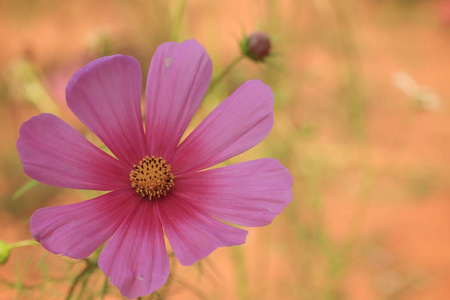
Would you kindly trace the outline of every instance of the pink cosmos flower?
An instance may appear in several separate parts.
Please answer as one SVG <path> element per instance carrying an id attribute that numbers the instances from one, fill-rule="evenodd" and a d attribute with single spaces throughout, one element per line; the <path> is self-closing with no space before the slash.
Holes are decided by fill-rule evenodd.
<path id="1" fill-rule="evenodd" d="M 273 124 L 273 96 L 269 87 L 257 80 L 247 81 L 222 103 L 180 144 L 180 139 L 203 98 L 208 87 L 212 71 L 212 63 L 204 48 L 193 39 L 180 44 L 173 42 L 160 45 L 151 61 L 145 97 L 145 127 L 142 126 L 141 99 L 142 76 L 139 64 L 133 57 L 118 55 L 97 59 L 78 71 L 69 82 L 66 91 L 67 104 L 74 114 L 105 143 L 114 157 L 97 148 L 73 128 L 54 115 L 44 114 L 34 117 L 21 126 L 17 147 L 26 174 L 43 183 L 61 187 L 107 191 L 112 191 L 82 203 L 38 209 L 31 218 L 30 225 L 32 236 L 50 252 L 78 259 L 87 257 L 108 240 L 98 260 L 99 266 L 123 295 L 132 298 L 149 294 L 165 284 L 169 273 L 169 262 L 164 239 L 164 231 L 179 262 L 184 265 L 190 265 L 205 257 L 218 247 L 237 245 L 245 242 L 247 231 L 227 224 L 220 220 L 246 226 L 263 226 L 269 224 L 292 199 L 292 178 L 288 170 L 275 159 L 260 159 L 213 169 L 209 168 L 255 146 L 267 136 Z"/>

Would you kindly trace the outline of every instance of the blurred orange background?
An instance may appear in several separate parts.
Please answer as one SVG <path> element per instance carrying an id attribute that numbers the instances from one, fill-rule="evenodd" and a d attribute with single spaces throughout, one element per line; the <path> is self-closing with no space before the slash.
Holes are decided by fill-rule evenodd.
<path id="1" fill-rule="evenodd" d="M 23 172 L 15 147 L 20 124 L 43 111 L 57 114 L 91 139 L 97 141 L 65 106 L 64 88 L 74 72 L 96 57 L 119 53 L 135 56 L 140 62 L 145 77 L 152 53 L 164 41 L 194 38 L 205 46 L 214 64 L 213 76 L 217 76 L 239 54 L 239 41 L 244 35 L 260 29 L 272 37 L 273 51 L 266 64 L 246 60 L 239 63 L 207 98 L 190 127 L 194 126 L 246 79 L 259 78 L 271 86 L 275 96 L 275 125 L 267 140 L 232 162 L 262 157 L 275 157 L 288 167 L 294 177 L 294 197 L 291 204 L 268 227 L 251 229 L 246 245 L 217 250 L 205 260 L 191 267 L 184 267 L 172 260 L 174 278 L 170 287 L 149 299 L 450 299 L 450 109 L 447 100 L 450 96 L 450 1 L 389 0 L 325 0 L 303 1 L 290 0 L 168 1 L 81 0 L 77 1 L 0 1 L 0 201 L 0 239 L 9 243 L 31 238 L 27 223 L 33 211 L 44 206 L 77 202 L 93 197 L 94 193 L 55 188 L 39 184 L 21 193 L 15 193 L 30 180 Z M 80 269 L 82 263 L 46 253 L 39 245 L 15 249 L 7 263 L 0 267 L 0 299 L 64 299 L 71 281 Z M 100 271 L 88 284 L 88 299 L 97 299 L 104 277 Z M 107 299 L 121 299 L 119 292 L 111 285 Z"/>

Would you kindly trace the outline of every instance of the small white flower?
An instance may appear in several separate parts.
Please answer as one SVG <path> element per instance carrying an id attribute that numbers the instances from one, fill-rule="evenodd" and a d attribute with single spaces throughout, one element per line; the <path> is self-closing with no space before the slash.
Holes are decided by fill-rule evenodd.
<path id="1" fill-rule="evenodd" d="M 397 72 L 393 74 L 392 79 L 393 84 L 401 90 L 413 101 L 421 107 L 425 109 L 433 110 L 437 110 L 441 106 L 442 100 L 440 97 L 432 88 L 418 84 L 410 75 L 404 72 Z"/>

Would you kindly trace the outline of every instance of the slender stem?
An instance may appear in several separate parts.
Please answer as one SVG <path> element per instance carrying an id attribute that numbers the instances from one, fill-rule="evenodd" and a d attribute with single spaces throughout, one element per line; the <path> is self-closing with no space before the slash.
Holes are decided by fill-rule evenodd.
<path id="1" fill-rule="evenodd" d="M 244 255 L 241 247 L 235 247 L 233 253 L 234 258 L 235 262 L 236 280 L 238 293 L 238 299 L 243 300 L 252 298 L 250 296 L 250 292 L 247 285 L 248 281 Z"/>
<path id="2" fill-rule="evenodd" d="M 196 287 L 199 285 L 195 285 L 191 284 L 190 283 L 179 278 L 175 279 L 174 280 L 178 283 L 188 291 L 189 291 L 195 295 L 200 299 L 204 300 L 209 299 L 201 290 Z"/>
<path id="3" fill-rule="evenodd" d="M 233 68 L 235 66 L 246 56 L 242 55 L 239 55 L 241 56 L 236 57 L 217 77 L 212 80 L 210 86 L 209 90 L 211 91 Z"/>
<path id="4" fill-rule="evenodd" d="M 34 181 L 36 180 L 31 180 L 21 187 L 15 192 L 14 193 L 11 197 L 12 200 L 16 200 L 26 192 L 30 189 L 38 184 L 40 182 Z"/>
<path id="5" fill-rule="evenodd" d="M 87 264 L 85 268 L 81 271 L 81 273 L 76 276 L 73 281 L 71 285 L 67 295 L 65 299 L 68 300 L 70 300 L 74 292 L 76 286 L 83 277 L 90 274 L 96 267 L 97 269 L 97 265 L 90 262 L 87 262 Z"/>
<path id="6" fill-rule="evenodd" d="M 93 271 L 92 269 L 91 271 L 86 273 L 83 277 L 81 281 L 81 287 L 78 295 L 77 300 L 81 300 L 86 289 L 88 280 L 89 278 L 90 273 L 94 272 Z"/>
<path id="7" fill-rule="evenodd" d="M 181 22 L 185 6 L 186 0 L 181 0 L 178 6 L 175 16 L 172 28 L 171 35 L 171 41 L 177 41 L 181 25 Z"/>
<path id="8" fill-rule="evenodd" d="M 37 241 L 33 240 L 29 239 L 31 240 L 25 240 L 14 243 L 9 245 L 11 249 L 18 248 L 26 246 L 36 245 L 40 244 Z"/>
<path id="9" fill-rule="evenodd" d="M 104 300 L 105 297 L 108 292 L 108 277 L 105 276 L 105 281 L 104 281 L 100 296 L 100 299 L 103 300 Z"/>
<path id="10" fill-rule="evenodd" d="M 161 299 L 165 299 L 166 294 L 170 291 L 170 288 L 172 284 L 174 281 L 176 270 L 177 263 L 172 260 L 175 260 L 175 256 L 171 255 L 173 256 L 170 256 L 171 262 L 171 268 L 170 273 L 165 285 L 163 287 L 160 291 L 159 298 Z"/>

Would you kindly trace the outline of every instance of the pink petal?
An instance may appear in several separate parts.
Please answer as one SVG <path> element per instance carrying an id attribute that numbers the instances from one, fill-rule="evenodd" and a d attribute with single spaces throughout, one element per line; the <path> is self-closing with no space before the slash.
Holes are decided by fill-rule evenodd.
<path id="1" fill-rule="evenodd" d="M 151 154 L 168 159 L 172 154 L 179 142 L 185 130 L 202 100 L 208 87 L 212 71 L 212 63 L 204 48 L 194 40 L 189 40 L 180 44 L 173 42 L 165 43 L 158 47 L 151 61 L 147 82 L 146 93 L 146 118 L 145 127 Z"/>
<path id="2" fill-rule="evenodd" d="M 129 298 L 133 298 L 146 295 L 151 293 L 163 285 L 167 280 L 169 273 L 169 261 L 165 246 L 163 233 L 154 202 L 144 199 L 140 199 L 139 204 L 123 223 L 105 247 L 102 252 L 99 259 L 99 266 L 110 279 L 111 283 L 119 288 L 120 292 L 125 296 Z"/>
<path id="3" fill-rule="evenodd" d="M 17 148 L 25 173 L 34 179 L 46 184 L 62 187 L 97 190 L 113 190 L 130 186 L 129 179 L 129 169 L 122 163 L 113 158 L 89 142 L 73 128 L 57 117 L 50 114 L 41 114 L 24 123 L 20 129 L 20 136 L 17 142 Z"/>
<path id="4" fill-rule="evenodd" d="M 102 140 L 117 158 L 131 165 L 136 164 L 146 153 L 141 110 L 141 94 L 142 76 L 139 64 L 134 58 L 121 55 L 98 58 L 78 71 L 71 79 L 66 89 L 66 97 L 68 106 L 83 123 Z"/>
<path id="5" fill-rule="evenodd" d="M 53 253 L 58 254 L 62 254 L 69 257 L 78 259 L 87 257 L 91 254 L 108 239 L 117 229 L 131 210 L 137 204 L 129 198 L 135 197 L 136 193 L 131 189 L 112 192 L 90 200 L 75 204 L 42 208 L 36 211 L 32 216 L 30 220 L 30 228 L 33 236 L 44 248 Z"/>
<path id="6" fill-rule="evenodd" d="M 181 144 L 177 149 L 173 157 L 169 161 L 175 174 L 179 175 L 204 169 L 226 160 L 239 154 L 253 147 L 263 140 L 270 131 L 273 124 L 273 96 L 269 87 L 258 80 L 254 80 L 246 82 L 224 101 L 212 112 L 208 116 Z"/>
<path id="7" fill-rule="evenodd" d="M 191 265 L 197 261 L 205 257 L 218 247 L 226 246 L 239 245 L 245 243 L 247 231 L 225 224 L 215 219 L 179 195 L 173 193 L 156 202 L 158 207 L 159 215 L 168 239 L 176 256 L 181 264 L 186 265 Z"/>
<path id="8" fill-rule="evenodd" d="M 275 159 L 260 159 L 187 175 L 177 178 L 174 192 L 182 195 L 185 200 L 198 205 L 204 211 L 213 216 L 226 221 L 245 226 L 263 226 L 271 223 L 274 217 L 280 213 L 292 199 L 292 186 L 293 180 L 288 170 Z"/>

